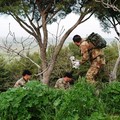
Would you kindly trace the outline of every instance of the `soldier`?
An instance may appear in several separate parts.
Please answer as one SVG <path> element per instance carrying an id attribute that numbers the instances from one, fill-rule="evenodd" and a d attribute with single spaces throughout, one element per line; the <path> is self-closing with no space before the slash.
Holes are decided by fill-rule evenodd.
<path id="1" fill-rule="evenodd" d="M 70 83 L 72 80 L 72 74 L 68 72 L 66 72 L 63 78 L 58 79 L 55 85 L 55 88 L 63 89 L 67 89 L 70 88 Z"/>
<path id="2" fill-rule="evenodd" d="M 80 61 L 80 64 L 84 64 L 85 62 L 89 60 L 91 64 L 91 65 L 86 74 L 86 76 L 87 82 L 95 84 L 93 83 L 96 83 L 95 78 L 95 77 L 99 71 L 105 63 L 104 54 L 102 49 L 96 49 L 94 45 L 91 43 L 82 39 L 81 36 L 77 35 L 76 34 L 73 38 L 73 41 L 75 44 L 76 45 L 79 47 L 81 52 L 82 58 Z"/>
<path id="3" fill-rule="evenodd" d="M 32 73 L 28 70 L 24 70 L 22 74 L 22 78 L 21 78 L 15 83 L 14 87 L 23 87 L 25 83 L 26 84 L 28 82 L 31 77 Z"/>

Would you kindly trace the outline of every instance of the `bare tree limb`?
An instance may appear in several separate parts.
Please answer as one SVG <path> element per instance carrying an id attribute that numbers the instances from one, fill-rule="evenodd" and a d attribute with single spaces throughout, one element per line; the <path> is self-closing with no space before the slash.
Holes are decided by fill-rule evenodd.
<path id="1" fill-rule="evenodd" d="M 21 41 L 18 42 L 15 37 L 14 32 L 13 35 L 10 29 L 10 24 L 9 26 L 9 32 L 6 38 L 6 40 L 4 40 L 2 44 L 0 46 L 1 50 L 2 49 L 11 55 L 11 57 L 19 56 L 23 58 L 26 58 L 27 59 L 37 67 L 40 68 L 40 65 L 39 65 L 35 62 L 29 57 L 25 54 L 28 52 L 30 52 L 30 51 L 32 47 L 33 42 L 34 44 L 34 40 L 33 40 L 30 42 L 26 41 L 31 39 L 30 38 L 30 37 L 27 38 L 23 40 L 22 38 Z M 9 37 L 9 36 L 13 38 L 15 40 L 11 42 L 8 41 Z M 21 46 L 22 47 L 19 46 L 20 44 Z M 34 48 L 36 46 L 35 44 Z M 14 45 L 15 42 L 15 47 Z"/>

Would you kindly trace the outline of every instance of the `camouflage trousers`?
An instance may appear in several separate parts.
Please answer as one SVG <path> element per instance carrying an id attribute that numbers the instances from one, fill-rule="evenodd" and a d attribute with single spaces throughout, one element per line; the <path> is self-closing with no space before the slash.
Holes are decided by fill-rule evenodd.
<path id="1" fill-rule="evenodd" d="M 95 84 L 93 83 L 96 83 L 95 78 L 95 77 L 103 66 L 104 66 L 105 62 L 104 58 L 98 57 L 96 59 L 91 62 L 91 65 L 86 74 L 86 76 L 87 82 Z"/>

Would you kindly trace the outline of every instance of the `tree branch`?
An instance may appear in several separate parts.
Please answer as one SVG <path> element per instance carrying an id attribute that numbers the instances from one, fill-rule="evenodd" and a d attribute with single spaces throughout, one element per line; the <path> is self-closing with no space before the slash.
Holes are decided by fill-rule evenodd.
<path id="1" fill-rule="evenodd" d="M 120 12 L 120 10 L 115 4 L 115 2 L 117 5 L 116 1 L 117 3 L 117 0 L 114 0 L 112 4 L 110 0 L 109 1 L 107 0 L 107 2 L 104 2 L 104 0 L 95 0 L 95 2 L 99 2 L 103 4 L 102 5 L 106 8 L 111 8 L 115 11 L 116 11 Z"/>

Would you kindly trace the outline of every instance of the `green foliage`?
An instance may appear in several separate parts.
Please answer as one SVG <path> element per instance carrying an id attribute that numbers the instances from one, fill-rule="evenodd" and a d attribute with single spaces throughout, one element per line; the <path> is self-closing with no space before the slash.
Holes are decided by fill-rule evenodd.
<path id="1" fill-rule="evenodd" d="M 6 68 L 12 72 L 13 72 L 14 78 L 17 79 L 20 77 L 24 69 L 30 69 L 28 70 L 32 71 L 33 74 L 38 72 L 38 71 L 37 67 L 28 60 L 29 59 L 23 58 L 19 58 L 21 59 L 15 59 L 12 61 L 7 65 L 6 64 Z M 27 56 L 29 57 L 35 62 L 38 64 L 42 64 L 41 63 L 38 53 L 34 53 Z M 17 72 L 14 72 L 15 71 Z"/>
<path id="2" fill-rule="evenodd" d="M 105 108 L 106 106 L 106 110 L 107 114 L 114 114 L 115 115 L 120 114 L 120 82 L 113 82 L 109 84 L 104 88 L 104 90 L 102 92 L 101 96 L 103 100 L 103 102 L 106 104 Z"/>
<path id="3" fill-rule="evenodd" d="M 102 111 L 103 112 L 100 106 L 101 103 L 98 102 L 98 98 L 95 95 L 95 88 L 92 86 L 87 84 L 84 80 L 85 79 L 79 79 L 80 81 L 73 87 L 74 88 L 66 92 L 64 98 L 63 103 L 62 103 L 58 113 L 57 114 L 57 119 L 60 120 L 84 120 L 89 119 L 94 112 L 97 112 L 99 115 L 99 110 L 103 115 Z M 66 117 L 63 117 L 64 116 Z"/>
<path id="4" fill-rule="evenodd" d="M 108 46 L 107 47 L 105 50 L 106 58 L 106 62 L 109 62 L 109 64 L 111 60 L 112 61 L 116 59 L 117 59 L 118 55 L 118 52 L 117 45 L 116 41 L 112 41 L 114 42 L 110 42 L 112 43 Z"/>
<path id="5" fill-rule="evenodd" d="M 5 91 L 11 83 L 12 79 L 9 75 L 12 73 L 7 69 L 6 69 L 5 65 L 6 67 L 6 62 L 2 55 L 0 55 L 0 91 Z"/>
<path id="6" fill-rule="evenodd" d="M 75 84 L 71 89 L 67 90 L 58 90 L 53 88 L 49 88 L 48 86 L 43 85 L 37 81 L 34 81 L 27 83 L 25 87 L 18 88 L 14 88 L 10 89 L 6 92 L 0 94 L 0 114 L 1 120 L 15 120 L 13 119 L 20 120 L 34 120 L 32 119 L 39 120 L 119 120 L 120 116 L 119 117 L 120 112 L 119 109 L 120 101 L 119 97 L 120 91 L 120 84 L 118 83 L 112 83 L 103 88 L 102 91 L 98 97 L 96 94 L 96 90 L 95 86 L 90 85 L 85 82 L 85 79 L 81 78 L 83 79 L 79 79 L 78 83 Z"/>
<path id="7" fill-rule="evenodd" d="M 55 111 L 53 104 L 56 99 L 57 96 L 60 97 L 61 93 L 59 92 L 60 93 L 55 92 L 51 89 L 46 86 L 39 84 L 41 83 L 35 82 L 29 82 L 28 85 L 23 88 L 17 88 L 9 89 L 6 93 L 2 93 L 0 96 L 0 100 L 1 104 L 0 105 L 1 109 L 0 110 L 1 116 L 1 120 L 14 120 L 12 119 L 21 120 L 30 120 L 28 119 L 34 120 L 32 119 L 39 120 L 44 120 L 48 118 L 49 118 L 49 120 L 53 119 L 54 113 L 54 109 Z"/>
<path id="8" fill-rule="evenodd" d="M 99 96 L 96 95 L 96 90 L 95 86 L 85 83 L 85 79 L 81 78 L 71 89 L 67 90 L 62 90 L 51 88 L 45 85 L 43 85 L 37 81 L 33 81 L 26 84 L 24 87 L 16 88 L 9 89 L 9 90 L 0 94 L 0 119 L 3 120 L 55 120 L 119 120 L 120 116 L 119 115 L 119 108 L 118 110 L 120 103 L 119 98 L 118 98 L 120 90 L 120 83 L 118 86 L 118 83 L 109 85 L 104 88 L 103 89 Z"/>
<path id="9" fill-rule="evenodd" d="M 111 44 L 106 47 L 106 49 L 104 49 L 105 57 L 106 62 L 105 69 L 104 73 L 108 76 L 111 72 L 112 71 L 116 61 L 118 57 L 118 52 L 117 45 L 115 41 L 114 40 Z M 117 78 L 119 82 L 120 71 L 120 67 L 118 67 Z"/>
<path id="10" fill-rule="evenodd" d="M 119 19 L 120 17 L 120 12 L 116 10 L 115 11 L 112 7 L 108 8 L 107 8 L 103 5 L 101 4 L 103 3 L 97 3 L 96 6 L 97 4 L 95 12 L 95 16 L 99 19 L 100 23 L 103 28 L 104 31 L 107 32 L 111 32 L 108 30 L 112 27 L 116 27 L 114 26 L 120 25 Z M 116 2 L 112 1 L 111 3 L 111 1 L 107 3 L 110 4 L 112 6 L 114 6 L 118 8 L 119 10 L 120 8 L 120 1 L 118 0 L 114 1 Z"/>
<path id="11" fill-rule="evenodd" d="M 41 20 L 41 16 L 44 11 L 46 11 L 45 13 L 47 16 L 47 23 L 51 23 L 56 21 L 60 18 L 65 18 L 66 16 L 67 15 L 72 12 L 79 14 L 82 10 L 82 8 L 87 8 L 91 11 L 88 12 L 92 12 L 94 9 L 94 7 L 93 2 L 94 4 L 96 3 L 92 0 L 78 0 L 78 2 L 76 2 L 76 0 L 44 0 L 0 0 L 0 13 L 10 15 L 13 17 L 17 17 L 18 19 L 18 16 L 24 20 L 26 18 L 30 15 L 32 14 L 32 21 L 34 18 L 35 22 L 37 19 L 37 21 Z M 51 19 L 51 15 L 54 15 L 57 11 L 57 15 L 52 18 Z M 17 20 L 16 18 L 15 20 Z"/>
<path id="12" fill-rule="evenodd" d="M 41 16 L 41 14 L 45 9 L 48 16 L 48 20 L 50 16 L 52 13 L 53 15 L 56 10 L 60 11 L 59 13 L 58 11 L 58 16 L 53 19 L 55 20 L 51 20 L 51 22 L 56 21 L 58 17 L 64 18 L 65 16 L 71 12 L 71 6 L 72 6 L 77 3 L 76 2 L 75 0 L 67 0 L 61 1 L 57 0 L 53 1 L 49 0 L 42 1 L 26 0 L 0 0 L 0 12 L 3 14 L 14 15 L 21 16 L 21 19 L 23 16 L 23 19 L 26 18 L 26 14 L 28 15 L 33 14 L 33 19 L 36 20 L 40 20 Z M 49 6 L 49 10 L 48 8 Z M 50 21 L 49 22 L 50 24 Z"/>

